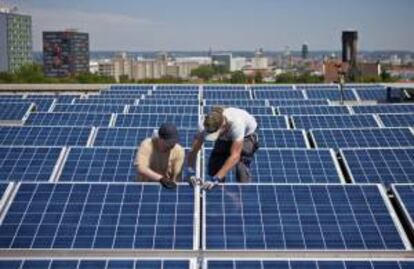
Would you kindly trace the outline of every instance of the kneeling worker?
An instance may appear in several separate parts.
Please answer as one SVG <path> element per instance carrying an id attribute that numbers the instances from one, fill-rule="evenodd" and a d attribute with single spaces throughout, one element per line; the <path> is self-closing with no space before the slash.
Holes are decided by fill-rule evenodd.
<path id="1" fill-rule="evenodd" d="M 185 155 L 184 148 L 179 145 L 179 136 L 175 125 L 168 123 L 164 123 L 159 128 L 158 132 L 154 132 L 153 136 L 142 141 L 137 152 L 134 164 L 137 168 L 139 181 L 148 182 L 160 182 L 160 184 L 166 188 L 176 188 L 176 183 L 174 182 L 181 180 L 182 171 Z"/>

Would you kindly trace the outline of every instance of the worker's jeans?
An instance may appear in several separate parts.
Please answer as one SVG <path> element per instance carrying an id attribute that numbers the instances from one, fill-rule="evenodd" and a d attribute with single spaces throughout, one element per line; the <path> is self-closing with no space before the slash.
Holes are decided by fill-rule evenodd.
<path id="1" fill-rule="evenodd" d="M 257 150 L 259 148 L 258 137 L 256 133 L 250 135 L 245 137 L 243 143 L 243 147 L 240 159 L 240 161 L 236 164 L 235 169 L 236 180 L 239 182 L 246 183 L 251 181 L 250 164 L 253 158 L 254 154 Z M 213 176 L 220 170 L 230 155 L 233 141 L 225 141 L 220 139 L 215 142 L 214 147 L 209 159 L 208 166 L 208 175 Z"/>

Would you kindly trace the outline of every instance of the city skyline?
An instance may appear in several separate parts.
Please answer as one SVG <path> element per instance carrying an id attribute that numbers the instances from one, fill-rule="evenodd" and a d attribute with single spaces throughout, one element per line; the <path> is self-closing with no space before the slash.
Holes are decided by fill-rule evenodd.
<path id="1" fill-rule="evenodd" d="M 385 1 L 366 0 L 362 3 L 355 0 L 348 0 L 346 4 L 325 0 L 306 1 L 302 0 L 284 1 L 259 0 L 254 2 L 245 0 L 229 0 L 225 2 L 216 0 L 206 2 L 185 0 L 171 2 L 160 0 L 140 3 L 130 0 L 119 2 L 94 0 L 86 2 L 78 0 L 68 2 L 47 0 L 41 2 L 28 2 L 21 0 L 12 1 L 3 1 L 6 5 L 19 7 L 20 11 L 32 16 L 33 24 L 33 47 L 35 51 L 41 50 L 41 32 L 46 31 L 73 28 L 90 33 L 91 51 L 114 50 L 140 51 L 175 50 L 187 51 L 192 50 L 207 50 L 211 47 L 215 50 L 252 50 L 261 47 L 269 51 L 283 51 L 287 45 L 292 50 L 298 51 L 304 42 L 309 43 L 309 50 L 339 50 L 341 46 L 341 31 L 347 29 L 356 29 L 360 35 L 359 49 L 368 51 L 377 50 L 397 50 L 414 51 L 414 36 L 408 33 L 407 27 L 414 24 L 414 19 L 410 13 L 414 8 L 414 2 L 409 0 Z"/>

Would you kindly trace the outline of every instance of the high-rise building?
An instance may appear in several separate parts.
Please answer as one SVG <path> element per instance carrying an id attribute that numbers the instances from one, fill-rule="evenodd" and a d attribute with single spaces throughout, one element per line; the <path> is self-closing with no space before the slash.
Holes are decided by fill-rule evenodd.
<path id="1" fill-rule="evenodd" d="M 53 77 L 57 77 L 72 76 L 81 73 L 89 72 L 89 37 L 88 33 L 81 33 L 74 30 L 66 30 L 68 31 L 43 32 L 43 54 L 44 72 L 46 76 Z"/>
<path id="2" fill-rule="evenodd" d="M 308 45 L 309 44 L 304 43 L 302 46 L 302 59 L 308 59 L 309 50 Z"/>
<path id="3" fill-rule="evenodd" d="M 32 35 L 31 16 L 18 14 L 16 9 L 11 10 L 3 8 L 0 8 L 0 72 L 13 72 L 18 70 L 21 66 L 32 62 Z"/>
<path id="4" fill-rule="evenodd" d="M 233 53 L 220 53 L 218 54 L 212 54 L 211 58 L 212 60 L 212 64 L 218 66 L 223 66 L 227 72 L 231 70 L 232 54 Z"/>
<path id="5" fill-rule="evenodd" d="M 351 65 L 355 65 L 357 62 L 358 32 L 353 30 L 349 30 L 347 31 L 343 31 L 342 34 L 342 62 L 350 63 Z"/>

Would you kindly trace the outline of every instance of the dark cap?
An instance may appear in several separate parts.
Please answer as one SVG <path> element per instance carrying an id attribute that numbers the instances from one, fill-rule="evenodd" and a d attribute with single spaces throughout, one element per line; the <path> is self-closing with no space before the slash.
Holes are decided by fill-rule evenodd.
<path id="1" fill-rule="evenodd" d="M 178 143 L 179 141 L 179 137 L 178 132 L 175 125 L 170 123 L 163 123 L 160 127 L 158 133 L 159 138 L 163 139 L 167 146 L 171 147 Z"/>

